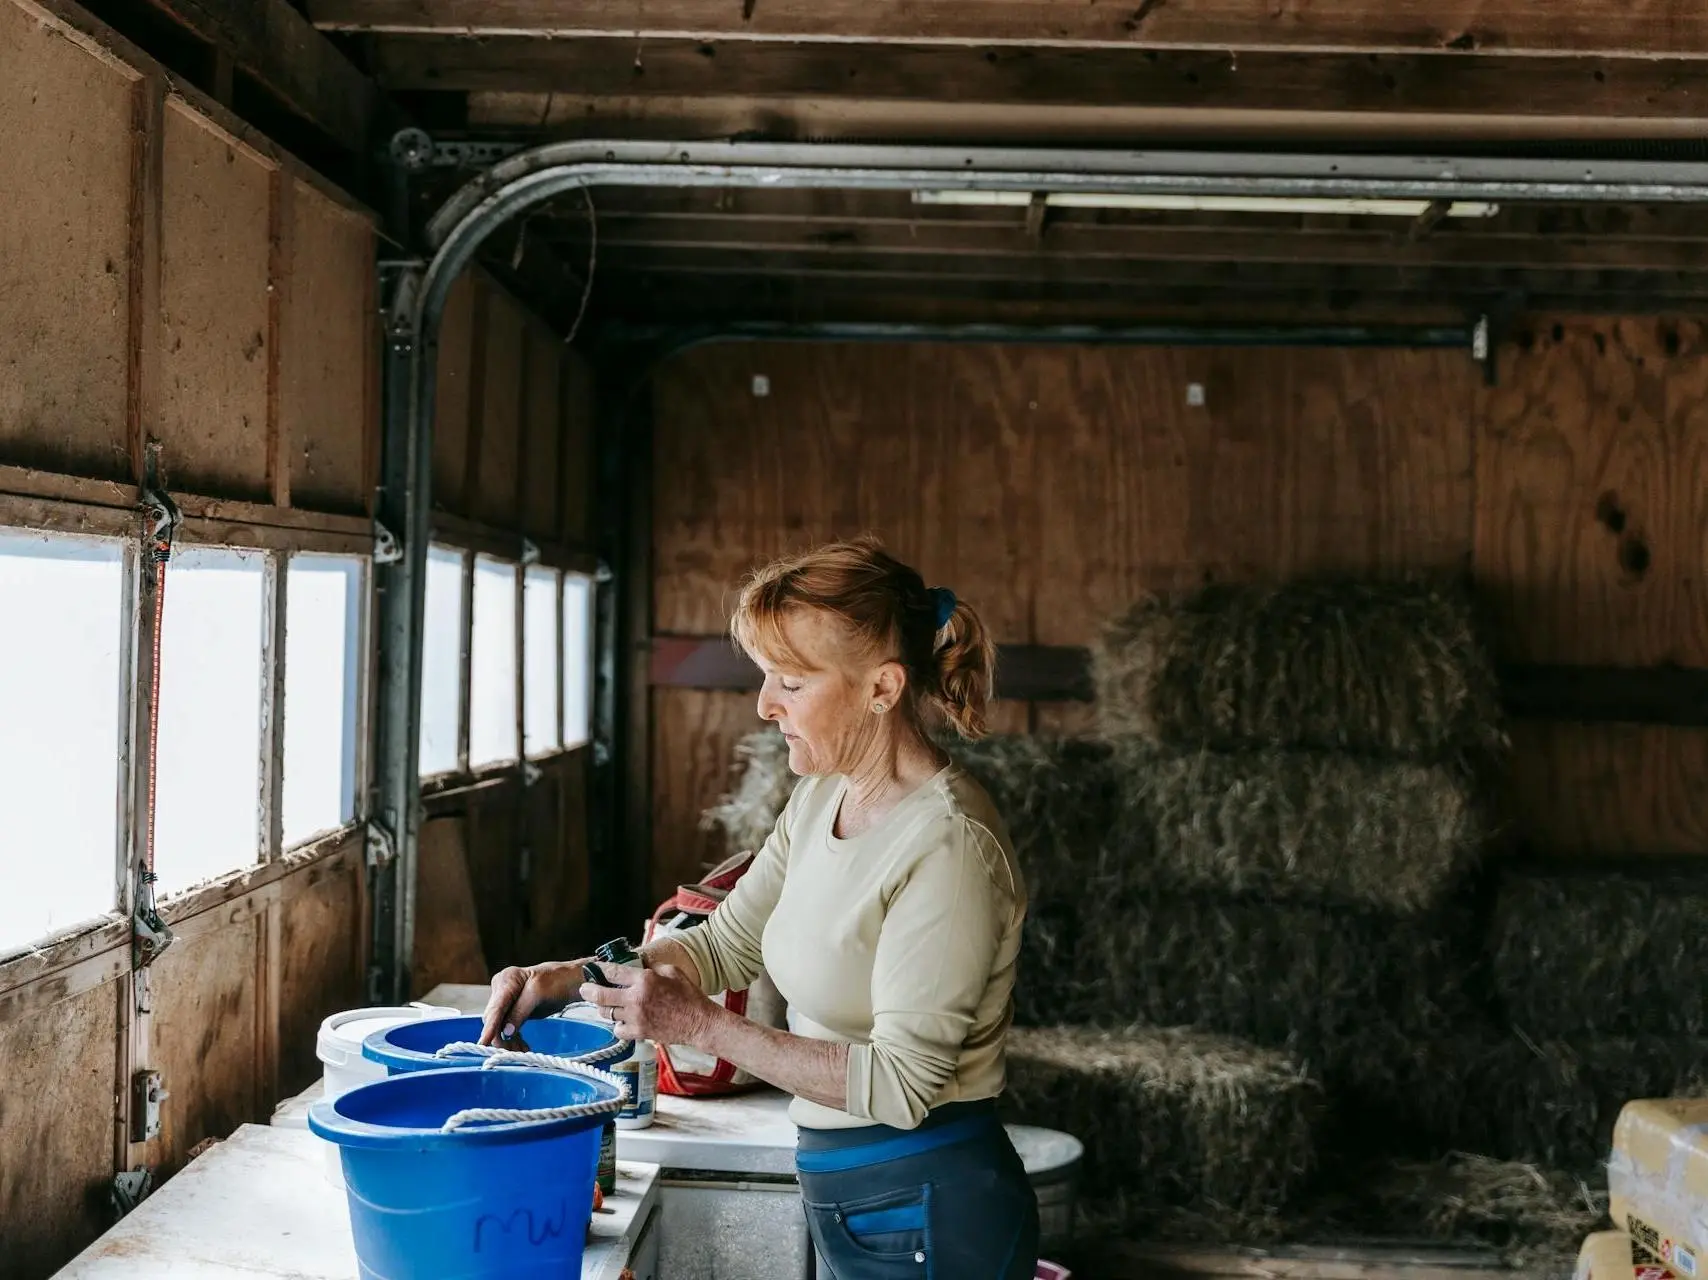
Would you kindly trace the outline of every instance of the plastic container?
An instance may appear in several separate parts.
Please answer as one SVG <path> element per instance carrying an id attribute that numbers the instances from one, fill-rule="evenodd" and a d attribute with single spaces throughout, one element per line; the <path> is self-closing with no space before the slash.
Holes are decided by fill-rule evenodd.
<path id="1" fill-rule="evenodd" d="M 1073 1243 L 1077 1200 L 1077 1183 L 1084 1152 L 1082 1141 L 1067 1133 L 1033 1126 L 1006 1125 L 1007 1132 L 1019 1155 L 1037 1198 L 1040 1217 L 1040 1248 L 1051 1251 L 1070 1249 Z"/>
<path id="2" fill-rule="evenodd" d="M 369 1035 L 403 1023 L 458 1015 L 457 1009 L 416 1002 L 406 1005 L 365 1007 L 331 1014 L 321 1022 L 316 1041 L 317 1055 L 323 1066 L 323 1098 L 334 1099 L 352 1089 L 386 1076 L 386 1067 L 363 1057 L 363 1041 Z M 323 1171 L 327 1181 L 336 1186 L 343 1186 L 342 1169 L 338 1148 L 326 1143 L 323 1155 Z"/>
<path id="3" fill-rule="evenodd" d="M 408 1005 L 365 1007 L 332 1014 L 322 1022 L 317 1037 L 317 1055 L 324 1067 L 324 1096 L 330 1099 L 362 1084 L 386 1077 L 386 1069 L 380 1064 L 363 1057 L 363 1042 L 369 1035 L 404 1023 L 433 1018 L 458 1016 L 457 1009 L 416 1002 Z"/>
<path id="4" fill-rule="evenodd" d="M 617 1091 L 608 1084 L 561 1072 L 516 1068 L 454 1068 L 400 1074 L 315 1103 L 309 1111 L 310 1130 L 340 1147 L 359 1270 L 363 1280 L 557 1280 L 580 1275 L 587 1228 L 591 1217 L 601 1115 L 518 1123 L 480 1124 L 447 1133 L 441 1127 L 451 1115 L 470 1107 L 545 1108 L 614 1100 Z"/>
<path id="5" fill-rule="evenodd" d="M 371 1033 L 363 1042 L 363 1055 L 393 1075 L 478 1064 L 479 1056 L 439 1057 L 437 1051 L 453 1043 L 477 1043 L 483 1030 L 483 1019 L 473 1015 L 394 1025 Z M 526 1021 L 520 1032 L 529 1049 L 544 1054 L 592 1062 L 608 1070 L 612 1064 L 609 1056 L 621 1042 L 609 1027 L 578 1019 L 548 1017 Z"/>
<path id="6" fill-rule="evenodd" d="M 616 1128 L 630 1130 L 648 1128 L 655 1119 L 657 1093 L 657 1053 L 653 1042 L 643 1040 L 633 1042 L 631 1052 L 609 1065 L 608 1069 L 628 1086 L 628 1102 L 614 1121 Z"/>

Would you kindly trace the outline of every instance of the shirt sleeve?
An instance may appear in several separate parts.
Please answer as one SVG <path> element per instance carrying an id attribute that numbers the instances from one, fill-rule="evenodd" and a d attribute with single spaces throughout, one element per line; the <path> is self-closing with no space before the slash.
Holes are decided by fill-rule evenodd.
<path id="1" fill-rule="evenodd" d="M 869 1044 L 849 1046 L 847 1077 L 847 1109 L 851 1116 L 904 1129 L 916 1128 L 955 1071 L 961 1048 L 989 984 L 1014 903 L 1013 889 L 993 873 L 989 833 L 963 817 L 944 822 L 933 834 L 931 847 L 913 863 L 891 898 L 877 943 L 872 980 L 873 1030 Z"/>
<path id="2" fill-rule="evenodd" d="M 763 932 L 779 898 L 787 869 L 790 843 L 789 826 L 794 810 L 793 796 L 750 866 L 705 923 L 672 936 L 688 952 L 700 976 L 704 994 L 747 990 L 763 968 L 762 945 Z"/>

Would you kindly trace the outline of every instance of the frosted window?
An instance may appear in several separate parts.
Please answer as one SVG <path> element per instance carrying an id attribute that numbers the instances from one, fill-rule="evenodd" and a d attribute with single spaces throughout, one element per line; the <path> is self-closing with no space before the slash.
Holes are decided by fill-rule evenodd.
<path id="1" fill-rule="evenodd" d="M 559 725 L 560 701 L 558 683 L 559 649 L 559 572 L 534 565 L 527 569 L 524 581 L 524 630 L 523 641 L 524 667 L 524 736 L 526 752 L 531 756 L 557 750 L 561 744 Z"/>
<path id="2" fill-rule="evenodd" d="M 289 559 L 286 598 L 285 683 L 282 817 L 284 846 L 289 848 L 346 825 L 355 819 L 356 745 L 363 562 L 354 558 L 298 554 Z"/>
<path id="3" fill-rule="evenodd" d="M 175 892 L 255 863 L 259 855 L 263 669 L 267 613 L 265 559 L 261 552 L 192 547 L 176 551 L 168 567 L 161 653 L 156 861 L 161 893 Z"/>
<path id="4" fill-rule="evenodd" d="M 0 630 L 0 822 L 0 865 L 6 869 L 7 887 L 0 895 L 0 955 L 116 909 L 119 858 L 120 752 L 126 695 L 123 656 L 124 549 L 119 542 L 0 530 L 0 604 L 9 624 Z"/>
<path id="5" fill-rule="evenodd" d="M 425 600 L 419 771 L 424 776 L 453 772 L 458 768 L 464 620 L 464 578 L 466 558 L 461 551 L 435 546 L 429 548 Z"/>
<path id="6" fill-rule="evenodd" d="M 564 745 L 571 748 L 583 745 L 590 741 L 593 679 L 594 585 L 592 578 L 579 574 L 565 574 L 563 589 L 563 645 Z"/>
<path id="7" fill-rule="evenodd" d="M 517 566 L 484 556 L 477 556 L 474 570 L 470 690 L 470 768 L 517 760 Z"/>

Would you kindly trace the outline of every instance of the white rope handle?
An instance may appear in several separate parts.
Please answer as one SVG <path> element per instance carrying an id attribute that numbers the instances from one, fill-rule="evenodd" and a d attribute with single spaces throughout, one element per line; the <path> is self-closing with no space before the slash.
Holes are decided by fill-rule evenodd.
<path id="1" fill-rule="evenodd" d="M 629 1050 L 629 1044 L 619 1040 L 608 1046 L 573 1056 L 562 1056 L 531 1054 L 520 1054 L 496 1046 L 482 1045 L 472 1042 L 453 1042 L 438 1049 L 434 1056 L 440 1058 L 471 1056 L 490 1059 L 498 1055 L 508 1054 L 513 1058 L 526 1056 L 541 1057 L 552 1057 L 553 1061 L 574 1062 L 591 1065 L 617 1058 Z"/>
<path id="2" fill-rule="evenodd" d="M 628 1085 L 618 1077 L 573 1059 L 544 1054 L 493 1050 L 482 1065 L 482 1070 L 504 1066 L 525 1066 L 557 1071 L 608 1085 L 616 1090 L 617 1097 L 560 1107 L 531 1109 L 471 1108 L 453 1114 L 442 1125 L 442 1132 L 454 1132 L 469 1124 L 504 1123 L 533 1123 L 618 1113 L 628 1103 Z"/>

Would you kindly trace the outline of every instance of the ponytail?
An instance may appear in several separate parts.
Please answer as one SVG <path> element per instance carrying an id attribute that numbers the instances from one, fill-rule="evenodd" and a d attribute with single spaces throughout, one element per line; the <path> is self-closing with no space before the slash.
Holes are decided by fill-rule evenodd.
<path id="1" fill-rule="evenodd" d="M 938 687 L 933 701 L 962 739 L 975 740 L 986 734 L 987 712 L 993 689 L 995 649 L 981 620 L 969 606 L 955 601 L 947 622 L 939 631 L 934 648 Z"/>

